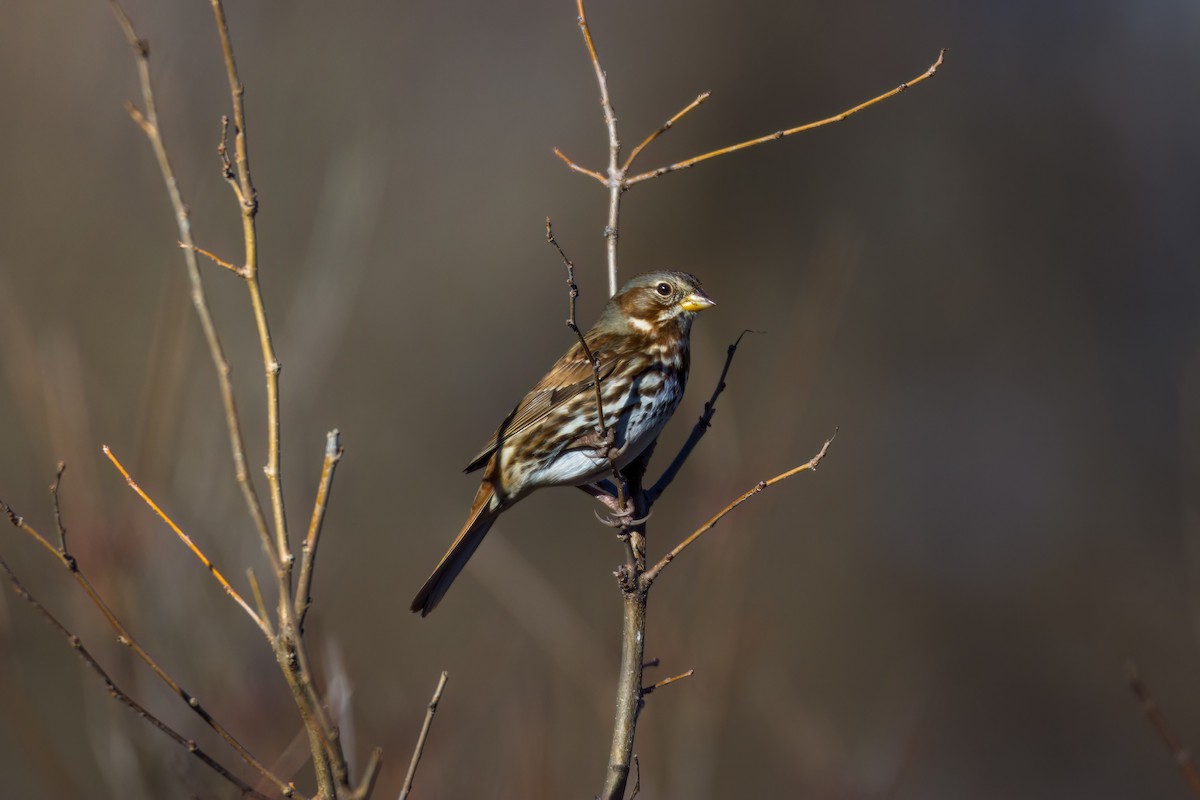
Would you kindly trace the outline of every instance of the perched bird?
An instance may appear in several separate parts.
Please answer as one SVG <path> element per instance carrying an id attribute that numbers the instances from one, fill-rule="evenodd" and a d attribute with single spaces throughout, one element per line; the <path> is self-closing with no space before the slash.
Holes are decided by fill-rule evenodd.
<path id="1" fill-rule="evenodd" d="M 607 457 L 596 431 L 598 424 L 594 369 L 578 340 L 517 405 L 465 471 L 485 470 L 466 524 L 412 602 L 411 610 L 425 616 L 437 605 L 500 514 L 539 487 L 567 485 L 589 487 L 634 461 L 656 438 L 681 401 L 688 375 L 690 326 L 697 312 L 715 305 L 692 275 L 680 272 L 659 271 L 640 275 L 627 282 L 609 301 L 596 324 L 583 336 L 598 365 L 605 425 L 612 432 Z"/>

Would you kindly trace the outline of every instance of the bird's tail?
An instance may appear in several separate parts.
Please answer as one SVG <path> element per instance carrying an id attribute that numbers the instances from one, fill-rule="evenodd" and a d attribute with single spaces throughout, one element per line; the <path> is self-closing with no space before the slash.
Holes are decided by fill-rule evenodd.
<path id="1" fill-rule="evenodd" d="M 425 616 L 435 608 L 478 547 L 502 510 L 489 483 L 484 480 L 477 494 L 467 521 L 460 533 L 412 601 L 411 610 Z"/>

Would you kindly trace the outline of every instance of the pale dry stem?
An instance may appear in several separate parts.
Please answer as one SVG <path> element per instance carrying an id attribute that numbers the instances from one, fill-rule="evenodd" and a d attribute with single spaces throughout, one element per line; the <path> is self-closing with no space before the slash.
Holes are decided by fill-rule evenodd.
<path id="1" fill-rule="evenodd" d="M 295 594 L 295 614 L 299 631 L 303 633 L 305 619 L 312 603 L 311 588 L 314 567 L 329 496 L 335 471 L 344 451 L 340 443 L 340 432 L 335 429 L 328 433 L 322 470 L 309 527 L 302 549 L 301 567 Z"/>

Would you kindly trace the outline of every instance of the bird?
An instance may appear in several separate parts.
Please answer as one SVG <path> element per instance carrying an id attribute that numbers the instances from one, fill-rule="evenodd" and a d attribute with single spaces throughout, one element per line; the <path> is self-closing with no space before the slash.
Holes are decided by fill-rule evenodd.
<path id="1" fill-rule="evenodd" d="M 424 617 L 436 607 L 500 514 L 539 488 L 576 485 L 598 496 L 604 494 L 594 485 L 628 465 L 653 443 L 678 406 L 688 378 L 690 329 L 696 314 L 715 305 L 692 274 L 675 271 L 653 271 L 631 278 L 610 298 L 595 325 L 582 336 L 586 349 L 577 340 L 512 410 L 464 472 L 484 471 L 465 525 L 411 603 L 411 610 Z M 599 375 L 607 442 L 599 439 L 595 381 Z"/>

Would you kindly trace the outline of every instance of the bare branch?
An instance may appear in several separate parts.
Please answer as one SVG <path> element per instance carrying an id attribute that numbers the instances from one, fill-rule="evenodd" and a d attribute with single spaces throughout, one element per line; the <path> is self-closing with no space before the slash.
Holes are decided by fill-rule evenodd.
<path id="1" fill-rule="evenodd" d="M 618 136 L 615 113 L 609 95 L 606 74 L 600 64 L 588 23 L 583 0 L 577 0 L 578 23 L 597 79 L 609 144 L 609 159 L 607 187 L 610 194 L 608 223 L 604 231 L 608 263 L 609 293 L 615 295 L 619 287 L 617 261 L 618 224 L 620 197 L 624 190 L 625 176 L 620 164 L 620 144 Z"/>
<path id="2" fill-rule="evenodd" d="M 181 248 L 194 250 L 196 252 L 207 257 L 216 264 L 228 270 L 241 277 L 245 278 L 245 273 L 244 268 L 234 265 L 222 259 L 213 253 L 197 246 L 193 244 L 190 245 L 182 242 L 178 242 Z"/>
<path id="3" fill-rule="evenodd" d="M 588 169 L 577 164 L 564 154 L 559 148 L 555 147 L 553 151 L 555 155 L 566 163 L 568 167 L 574 171 L 588 176 L 593 178 L 606 186 L 608 185 L 608 179 L 598 172 Z"/>
<path id="4" fill-rule="evenodd" d="M 683 117 L 703 103 L 711 96 L 711 92 L 706 91 L 697 96 L 691 103 L 668 120 L 658 129 L 652 133 L 631 152 L 622 167 L 622 172 L 627 172 L 631 167 L 639 154 L 653 141 L 668 130 Z"/>
<path id="5" fill-rule="evenodd" d="M 364 771 L 363 778 L 359 786 L 352 794 L 352 800 L 366 800 L 372 795 L 382 764 L 382 748 L 376 747 L 372 752 Z"/>
<path id="6" fill-rule="evenodd" d="M 566 268 L 569 302 L 569 316 L 565 324 L 576 336 L 583 352 L 592 367 L 595 402 L 597 413 L 597 427 L 596 432 L 600 446 L 598 452 L 602 458 L 608 459 L 612 468 L 618 508 L 624 510 L 626 499 L 622 480 L 618 470 L 609 457 L 614 440 L 613 433 L 606 424 L 602 395 L 602 385 L 599 360 L 591 351 L 576 321 L 576 300 L 580 293 L 574 277 L 574 266 L 553 235 L 551 218 L 546 216 L 546 240 L 557 250 Z"/>
<path id="7" fill-rule="evenodd" d="M 663 679 L 648 687 L 645 687 L 642 692 L 643 697 L 648 695 L 660 688 L 664 687 L 680 680 L 694 676 L 695 669 L 690 669 L 683 673 Z"/>
<path id="8" fill-rule="evenodd" d="M 55 479 L 49 488 L 52 500 L 52 511 L 59 538 L 60 546 L 59 550 L 64 556 L 68 555 L 68 551 L 66 539 L 67 533 L 62 519 L 59 494 L 62 477 L 65 472 L 66 467 L 65 463 L 60 461 L 57 465 Z"/>
<path id="9" fill-rule="evenodd" d="M 1170 726 L 1157 702 L 1153 698 L 1142 681 L 1135 663 L 1131 659 L 1126 666 L 1129 685 L 1143 712 L 1181 772 L 1193 796 L 1200 797 L 1200 772 L 1191 757 L 1190 752 Z"/>
<path id="10" fill-rule="evenodd" d="M 714 391 L 704 406 L 704 410 L 686 441 L 675 458 L 658 480 L 647 492 L 648 501 L 653 504 L 673 481 L 682 467 L 711 425 L 711 421 L 716 411 L 716 401 L 726 388 L 725 380 L 740 342 L 746 333 L 760 333 L 748 329 L 743 331 L 733 343 L 728 346 L 726 359 Z"/>
<path id="11" fill-rule="evenodd" d="M 246 572 L 259 616 L 267 627 L 269 634 L 269 638 L 273 641 L 275 638 L 275 634 L 271 624 L 271 619 L 266 607 L 259 582 L 253 568 L 247 568 Z"/>
<path id="12" fill-rule="evenodd" d="M 102 450 L 123 477 L 129 486 L 171 529 L 208 570 L 223 588 L 228 596 L 232 598 L 255 623 L 268 639 L 272 638 L 271 633 L 264 621 L 250 606 L 207 557 L 181 529 L 133 479 L 125 468 L 107 445 L 102 445 Z"/>
<path id="13" fill-rule="evenodd" d="M 931 77 L 943 63 L 946 49 L 942 49 L 934 63 L 921 75 L 882 94 L 833 116 L 817 121 L 780 131 L 716 150 L 624 179 L 622 187 L 627 188 L 644 181 L 672 172 L 684 169 L 711 158 L 730 153 L 842 121 L 862 110 L 888 99 Z"/>
<path id="14" fill-rule="evenodd" d="M 197 745 L 195 741 L 187 739 L 173 729 L 120 689 L 81 642 L 78 636 L 74 634 L 46 609 L 22 584 L 5 561 L 0 557 L 0 568 L 7 576 L 16 594 L 32 605 L 49 624 L 61 633 L 87 666 L 103 681 L 110 695 L 115 699 L 129 707 L 134 713 L 158 729 L 227 781 L 237 787 L 244 797 L 252 797 L 258 800 L 271 800 L 268 796 L 261 794 L 234 775 Z"/>
<path id="15" fill-rule="evenodd" d="M 410 763 L 403 786 L 399 795 L 399 800 L 406 800 L 410 794 L 418 765 L 422 756 L 435 714 L 448 678 L 448 673 L 443 670 L 428 706 L 427 711 Z"/>
<path id="16" fill-rule="evenodd" d="M 328 432 L 322 471 L 308 532 L 302 547 L 301 567 L 295 595 L 295 613 L 298 628 L 302 633 L 306 616 L 312 602 L 311 593 L 311 584 L 319 540 L 327 507 L 328 498 L 336 468 L 344 452 L 340 444 L 340 435 L 337 429 Z"/>
<path id="17" fill-rule="evenodd" d="M 272 545 L 263 509 L 247 469 L 243 436 L 230 376 L 231 369 L 225 354 L 210 311 L 197 261 L 188 208 L 183 199 L 159 128 L 155 98 L 150 77 L 147 44 L 137 36 L 131 21 L 117 0 L 109 0 L 117 21 L 134 53 L 145 107 L 144 113 L 127 103 L 127 109 L 147 137 L 158 162 L 175 216 L 191 289 L 191 297 L 207 342 L 218 380 L 238 483 L 248 510 L 270 562 L 277 573 L 280 569 L 279 555 Z"/>
<path id="18" fill-rule="evenodd" d="M 766 488 L 804 471 L 814 471 L 826 454 L 836 434 L 828 439 L 817 454 L 810 460 L 785 472 L 758 483 L 726 506 L 676 546 L 672 551 L 668 553 L 653 567 L 645 571 L 641 577 L 642 585 L 648 589 L 664 568 L 702 535 L 713 527 L 725 516 L 747 500 L 761 492 Z"/>
<path id="19" fill-rule="evenodd" d="M 237 195 L 241 211 L 245 252 L 243 271 L 255 319 L 262 354 L 266 385 L 268 426 L 267 464 L 264 470 L 269 485 L 274 516 L 277 560 L 282 572 L 280 579 L 281 587 L 286 584 L 288 591 L 281 590 L 281 606 L 286 603 L 284 596 L 290 592 L 292 556 L 288 540 L 282 489 L 280 457 L 279 374 L 281 366 L 275 354 L 258 277 L 258 258 L 256 222 L 258 203 L 250 172 L 244 105 L 244 87 L 240 81 L 223 6 L 221 0 L 210 0 L 224 58 L 233 111 L 234 137 L 234 163 L 237 175 Z M 223 155 L 222 160 L 228 174 L 228 157 Z"/>
<path id="20" fill-rule="evenodd" d="M 208 712 L 198 699 L 185 689 L 162 669 L 134 638 L 99 594 L 78 566 L 73 556 L 61 553 L 51 545 L 49 541 L 1 500 L 0 505 L 14 526 L 26 533 L 55 556 L 72 575 L 93 604 L 117 634 L 118 642 L 129 648 L 195 713 L 224 740 L 229 744 L 246 763 L 277 787 L 281 794 L 287 797 L 300 797 L 294 786 L 275 776 Z"/>

